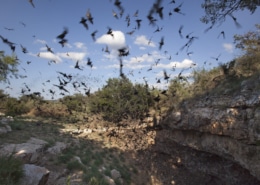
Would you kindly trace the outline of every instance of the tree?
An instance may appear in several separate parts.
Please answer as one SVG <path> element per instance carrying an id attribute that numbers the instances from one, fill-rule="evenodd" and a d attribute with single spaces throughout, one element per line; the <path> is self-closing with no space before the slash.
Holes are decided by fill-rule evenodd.
<path id="1" fill-rule="evenodd" d="M 149 92 L 146 86 L 141 84 L 137 84 L 133 85 L 129 79 L 124 77 L 125 78 L 113 78 L 108 80 L 106 85 L 100 90 L 94 94 L 90 101 L 90 110 L 95 113 L 101 113 L 104 119 L 110 121 L 114 122 L 118 122 L 124 119 L 130 118 L 134 119 L 138 119 L 142 118 L 145 113 L 149 111 L 149 107 L 151 106 L 153 102 L 152 97 Z"/>
<path id="2" fill-rule="evenodd" d="M 257 8 L 257 6 L 260 6 L 260 4 L 259 0 L 205 0 L 203 4 L 201 5 L 204 10 L 205 10 L 205 14 L 201 19 L 202 22 L 207 24 L 211 23 L 210 29 L 214 26 L 219 23 L 220 24 L 224 22 L 225 21 L 227 16 L 233 19 L 235 23 L 238 27 L 240 26 L 234 14 L 236 11 L 243 10 L 247 9 L 248 10 L 253 14 Z"/>
<path id="3" fill-rule="evenodd" d="M 260 61 L 259 63 L 260 56 L 260 26 L 258 23 L 256 26 L 256 30 L 254 31 L 250 31 L 246 33 L 243 35 L 235 35 L 234 37 L 235 47 L 242 50 L 242 55 L 238 58 L 236 60 L 236 70 L 239 75 L 244 76 L 250 76 L 256 73 L 259 73 L 260 67 Z"/>
<path id="4" fill-rule="evenodd" d="M 6 56 L 3 51 L 0 51 L 0 82 L 7 82 L 8 80 L 9 75 L 13 75 L 17 78 L 18 76 L 17 71 L 18 73 L 17 64 L 18 66 L 18 61 L 16 60 L 14 56 Z"/>
<path id="5" fill-rule="evenodd" d="M 63 97 L 60 101 L 67 106 L 68 110 L 72 111 L 81 112 L 85 112 L 86 110 L 86 97 L 81 94 L 75 94 L 72 96 L 67 96 Z"/>
<path id="6" fill-rule="evenodd" d="M 236 48 L 240 49 L 248 56 L 254 56 L 260 53 L 260 24 L 256 24 L 256 31 L 250 31 L 243 35 L 235 35 L 234 38 Z"/>

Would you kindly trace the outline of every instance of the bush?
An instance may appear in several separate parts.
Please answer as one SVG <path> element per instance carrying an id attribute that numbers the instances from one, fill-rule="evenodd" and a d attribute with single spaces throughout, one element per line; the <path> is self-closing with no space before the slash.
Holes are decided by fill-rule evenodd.
<path id="1" fill-rule="evenodd" d="M 35 108 L 34 113 L 35 116 L 45 117 L 47 118 L 51 117 L 55 119 L 57 119 L 66 118 L 69 114 L 68 110 L 67 112 L 67 107 L 63 104 L 57 101 L 47 101 L 45 102 L 40 104 Z"/>
<path id="2" fill-rule="evenodd" d="M 148 88 L 144 85 L 140 84 L 132 84 L 129 79 L 125 78 L 114 78 L 108 80 L 106 85 L 100 90 L 94 94 L 90 100 L 90 108 L 91 112 L 96 113 L 101 113 L 104 119 L 108 121 L 114 122 L 118 122 L 124 119 L 130 118 L 133 119 L 138 119 L 142 117 L 148 111 L 150 106 L 153 104 L 153 100 Z"/>
<path id="3" fill-rule="evenodd" d="M 66 96 L 60 100 L 64 105 L 66 105 L 69 110 L 72 110 L 78 112 L 85 112 L 86 110 L 86 101 L 85 103 L 86 97 L 82 96 L 84 95 L 78 94 L 76 94 L 72 96 Z"/>
<path id="4" fill-rule="evenodd" d="M 5 110 L 6 108 L 6 114 L 12 116 L 20 115 L 23 114 L 28 113 L 31 109 L 32 107 L 28 104 L 26 102 L 20 101 L 15 98 L 8 98 L 6 101 Z"/>
<path id="5" fill-rule="evenodd" d="M 8 155 L 10 156 L 0 156 L 0 184 L 9 185 L 11 185 L 18 184 L 21 178 L 24 174 L 23 169 L 23 165 L 22 161 L 18 159 L 13 157 L 13 155 Z"/>

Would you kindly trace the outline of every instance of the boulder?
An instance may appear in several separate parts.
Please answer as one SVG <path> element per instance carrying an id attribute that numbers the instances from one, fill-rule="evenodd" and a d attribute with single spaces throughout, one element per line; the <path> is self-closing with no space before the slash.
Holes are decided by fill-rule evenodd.
<path id="1" fill-rule="evenodd" d="M 121 178 L 121 176 L 120 172 L 115 169 L 113 169 L 112 171 L 111 169 L 111 173 L 110 171 L 112 179 L 117 180 L 115 179 Z"/>
<path id="2" fill-rule="evenodd" d="M 21 158 L 25 162 L 33 163 L 37 162 L 41 155 L 44 150 L 44 148 L 47 143 L 48 142 L 38 139 L 34 138 L 30 138 L 26 143 L 16 144 L 5 144 L 0 150 L 0 155 L 8 155 L 14 153 L 14 156 Z"/>
<path id="3" fill-rule="evenodd" d="M 0 124 L 0 134 L 4 134 L 8 132 L 11 132 L 12 131 L 11 127 L 7 124 Z"/>
<path id="4" fill-rule="evenodd" d="M 65 143 L 61 142 L 56 142 L 54 146 L 49 148 L 48 148 L 47 152 L 51 154 L 55 154 L 55 155 L 59 154 L 68 147 L 67 146 Z"/>
<path id="5" fill-rule="evenodd" d="M 110 185 L 116 185 L 113 179 L 108 176 L 104 176 L 105 181 Z"/>
<path id="6" fill-rule="evenodd" d="M 32 164 L 26 164 L 23 166 L 24 174 L 25 176 L 22 178 L 21 185 L 45 185 L 47 183 L 50 171 L 44 167 L 37 166 Z"/>

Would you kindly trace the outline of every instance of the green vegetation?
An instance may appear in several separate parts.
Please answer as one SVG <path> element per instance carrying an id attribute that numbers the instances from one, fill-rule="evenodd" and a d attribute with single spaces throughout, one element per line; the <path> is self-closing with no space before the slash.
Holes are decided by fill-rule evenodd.
<path id="1" fill-rule="evenodd" d="M 46 118 L 50 117 L 61 120 L 65 122 L 75 123 L 80 122 L 86 123 L 93 114 L 100 116 L 107 121 L 117 123 L 123 120 L 142 120 L 152 110 L 164 112 L 168 109 L 176 109 L 185 99 L 197 98 L 209 94 L 223 94 L 232 93 L 239 90 L 241 82 L 249 78 L 256 79 L 259 74 L 260 68 L 260 48 L 259 44 L 260 32 L 260 25 L 256 25 L 256 30 L 247 32 L 243 35 L 234 35 L 234 41 L 236 48 L 242 50 L 242 55 L 227 63 L 220 63 L 218 66 L 211 69 L 199 68 L 194 68 L 189 77 L 185 76 L 178 76 L 170 80 L 168 88 L 164 94 L 157 88 L 150 89 L 147 84 L 133 84 L 127 77 L 112 78 L 108 79 L 106 84 L 96 92 L 88 96 L 80 94 L 76 94 L 64 97 L 59 100 L 51 101 L 44 100 L 41 96 L 34 94 L 24 95 L 17 99 L 4 94 L 3 90 L 0 91 L 1 104 L 0 109 L 8 115 L 28 115 Z"/>
<path id="2" fill-rule="evenodd" d="M 18 159 L 13 157 L 13 155 L 8 155 L 10 156 L 0 156 L 0 183 L 6 185 L 12 185 L 19 184 L 19 180 L 23 177 L 23 165 L 22 161 Z"/>
<path id="3" fill-rule="evenodd" d="M 71 147 L 65 150 L 57 159 L 57 164 L 65 164 L 67 168 L 72 171 L 83 171 L 83 181 L 89 184 L 107 185 L 107 183 L 104 178 L 103 174 L 109 176 L 111 175 L 110 172 L 112 169 L 116 169 L 120 172 L 125 184 L 131 184 L 131 172 L 130 167 L 125 165 L 125 160 L 122 154 L 116 154 L 111 150 L 106 148 L 102 148 L 102 150 L 93 150 L 92 146 L 84 144 L 82 140 L 79 146 Z M 75 159 L 75 155 L 79 157 L 82 163 Z"/>
<path id="4" fill-rule="evenodd" d="M 94 113 L 101 113 L 104 119 L 108 121 L 114 122 L 118 122 L 124 119 L 130 118 L 133 119 L 140 119 L 145 113 L 149 111 L 149 109 L 153 104 L 153 100 L 151 95 L 147 86 L 140 84 L 132 84 L 129 79 L 125 78 L 114 78 L 108 80 L 106 85 L 100 90 L 94 94 L 90 100 L 90 110 Z"/>
<path id="5" fill-rule="evenodd" d="M 7 82 L 9 77 L 13 77 L 17 78 L 19 77 L 17 73 L 18 72 L 17 67 L 19 63 L 15 56 L 11 56 L 5 55 L 4 51 L 0 51 L 0 81 Z"/>

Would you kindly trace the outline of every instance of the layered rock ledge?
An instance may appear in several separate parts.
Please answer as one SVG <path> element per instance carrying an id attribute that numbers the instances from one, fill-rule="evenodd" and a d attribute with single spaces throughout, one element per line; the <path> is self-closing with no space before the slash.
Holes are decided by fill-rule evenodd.
<path id="1" fill-rule="evenodd" d="M 233 162 L 239 165 L 250 172 L 251 175 L 255 177 L 260 181 L 260 93 L 256 91 L 244 91 L 231 95 L 206 96 L 184 102 L 180 108 L 171 112 L 162 120 L 161 124 L 170 131 L 170 135 L 167 138 L 177 143 L 191 148 L 200 151 L 211 153 Z"/>

